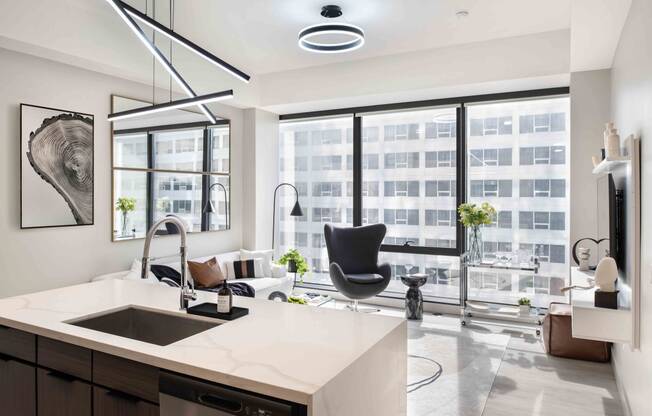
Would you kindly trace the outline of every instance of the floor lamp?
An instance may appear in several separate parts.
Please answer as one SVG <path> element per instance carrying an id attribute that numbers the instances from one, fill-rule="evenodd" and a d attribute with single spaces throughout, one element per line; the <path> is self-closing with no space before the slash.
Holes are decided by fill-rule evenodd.
<path id="1" fill-rule="evenodd" d="M 208 194 L 208 200 L 203 209 L 203 213 L 208 214 L 217 213 L 216 209 L 210 197 L 212 189 L 216 186 L 221 187 L 224 193 L 225 209 L 225 217 L 226 215 L 225 225 L 227 230 L 229 227 L 228 205 L 227 196 L 227 191 L 224 185 L 218 182 L 217 182 L 209 187 Z M 210 229 L 210 224 L 209 227 Z M 219 225 L 218 228 L 219 230 Z"/>
<path id="2" fill-rule="evenodd" d="M 275 188 L 273 202 L 272 235 L 272 254 L 274 250 L 275 230 L 275 223 L 276 201 L 277 193 L 279 189 L 284 186 L 288 186 L 294 189 L 296 198 L 295 204 L 290 213 L 290 216 L 298 217 L 303 216 L 303 212 L 299 203 L 298 195 L 298 191 L 296 187 L 289 183 L 281 183 Z"/>

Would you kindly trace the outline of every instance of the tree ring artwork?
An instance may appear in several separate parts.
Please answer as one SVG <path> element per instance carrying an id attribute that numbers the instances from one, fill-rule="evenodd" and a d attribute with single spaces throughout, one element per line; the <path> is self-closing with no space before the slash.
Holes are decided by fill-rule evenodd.
<path id="1" fill-rule="evenodd" d="M 21 228 L 32 228 L 89 225 L 94 224 L 94 115 L 24 104 L 21 105 Z"/>

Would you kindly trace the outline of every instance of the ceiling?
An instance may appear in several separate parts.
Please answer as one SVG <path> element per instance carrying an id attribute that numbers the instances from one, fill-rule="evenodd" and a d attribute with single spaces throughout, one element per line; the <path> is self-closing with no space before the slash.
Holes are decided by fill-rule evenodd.
<path id="1" fill-rule="evenodd" d="M 401 53 L 435 49 L 498 39 L 569 29 L 572 21 L 571 0 L 336 0 L 345 13 L 341 21 L 360 25 L 366 31 L 366 45 L 360 49 L 346 54 L 316 54 L 304 51 L 297 46 L 297 33 L 305 26 L 325 21 L 319 14 L 321 6 L 329 2 L 324 0 L 177 0 L 175 4 L 174 30 L 254 77 L 248 87 L 178 45 L 172 49 L 174 64 L 200 94 L 234 87 L 237 98 L 252 104 L 258 76 L 311 67 L 396 55 Z M 0 16 L 0 47 L 6 47 L 141 82 L 152 83 L 152 58 L 105 0 L 0 0 L 3 12 Z M 150 17 L 156 2 L 156 19 L 168 26 L 170 0 L 125 0 L 143 12 L 146 4 Z M 168 76 L 159 67 L 154 76 L 160 86 L 168 85 Z M 594 1 L 611 2 L 615 0 L 584 0 L 584 14 Z M 158 43 L 164 51 L 169 51 L 170 45 L 159 36 Z M 458 18 L 455 13 L 460 10 L 468 10 L 468 17 Z"/>
<path id="2" fill-rule="evenodd" d="M 345 15 L 338 19 L 361 26 L 367 34 L 367 44 L 360 50 L 347 54 L 325 55 L 310 53 L 297 48 L 297 34 L 302 27 L 327 20 L 318 15 L 324 0 L 194 0 L 175 2 L 175 30 L 229 62 L 255 75 L 324 64 L 411 51 L 568 28 L 570 23 L 570 0 L 337 0 Z M 105 0 L 34 0 L 26 1 L 0 0 L 3 12 L 0 18 L 0 35 L 13 39 L 119 67 L 129 64 L 143 49 Z M 167 24 L 169 19 L 168 0 L 156 0 L 157 20 Z M 146 0 L 126 0 L 130 4 L 144 11 Z M 459 20 L 454 13 L 463 9 L 471 12 L 468 17 Z M 147 0 L 150 16 L 154 0 Z"/>

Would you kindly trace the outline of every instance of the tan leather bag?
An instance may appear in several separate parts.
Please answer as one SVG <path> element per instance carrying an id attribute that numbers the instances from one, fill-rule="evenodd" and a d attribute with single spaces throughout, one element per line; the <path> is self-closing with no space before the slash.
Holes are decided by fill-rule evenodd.
<path id="1" fill-rule="evenodd" d="M 548 354 L 559 357 L 599 362 L 608 362 L 610 359 L 611 344 L 606 342 L 581 339 L 572 337 L 572 325 L 571 306 L 567 304 L 554 302 L 549 305 L 549 309 L 543 324 L 543 334 L 544 346 Z"/>

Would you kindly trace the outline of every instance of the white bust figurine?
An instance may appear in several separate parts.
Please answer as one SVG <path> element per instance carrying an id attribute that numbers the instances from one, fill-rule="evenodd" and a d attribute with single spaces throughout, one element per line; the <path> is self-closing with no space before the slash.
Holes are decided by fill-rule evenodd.
<path id="1" fill-rule="evenodd" d="M 615 292 L 615 283 L 618 277 L 618 272 L 617 265 L 614 259 L 610 257 L 604 257 L 599 263 L 596 269 L 594 277 L 597 289 L 604 292 Z"/>

